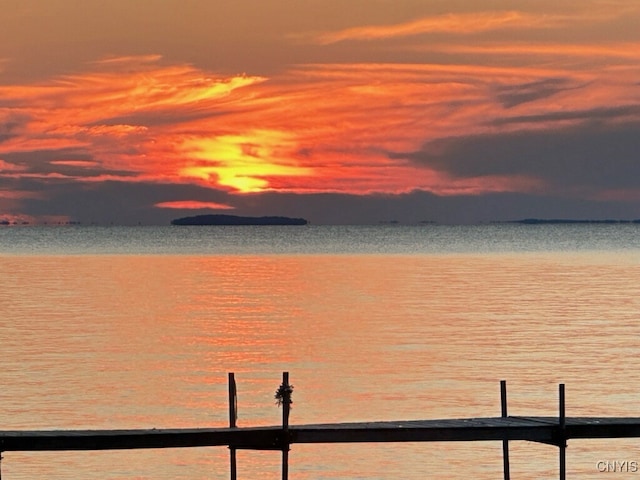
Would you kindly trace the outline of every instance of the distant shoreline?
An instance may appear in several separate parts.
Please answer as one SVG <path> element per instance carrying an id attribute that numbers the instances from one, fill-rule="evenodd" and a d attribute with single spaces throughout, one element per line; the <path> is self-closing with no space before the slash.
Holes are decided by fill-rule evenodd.
<path id="1" fill-rule="evenodd" d="M 528 219 L 514 220 L 515 221 L 497 222 L 500 223 L 513 223 L 529 225 L 548 224 L 636 224 L 640 223 L 640 219 L 628 220 L 611 219 L 597 220 L 562 219 L 549 219 L 527 218 Z"/>
<path id="2" fill-rule="evenodd" d="M 435 221 L 422 221 L 415 223 L 403 223 L 399 221 L 381 221 L 377 223 L 348 224 L 350 226 L 381 226 L 385 227 L 404 226 L 451 226 L 516 225 L 621 225 L 640 225 L 640 219 L 597 219 L 525 218 L 526 219 L 484 221 L 476 223 L 466 223 L 456 224 L 442 223 Z M 291 225 L 310 225 L 309 221 L 303 218 L 295 218 L 279 216 L 263 216 L 257 217 L 222 215 L 199 215 L 195 216 L 178 218 L 170 221 L 170 225 L 181 226 L 204 226 L 264 225 L 286 226 Z M 100 227 L 115 226 L 125 227 L 130 226 L 161 226 L 161 224 L 143 224 L 139 221 L 137 225 L 131 224 L 100 224 L 95 222 L 84 224 L 79 221 L 36 223 L 11 221 L 0 217 L 0 227 L 35 227 L 96 226 Z M 344 224 L 316 224 L 314 225 L 339 226 Z"/>

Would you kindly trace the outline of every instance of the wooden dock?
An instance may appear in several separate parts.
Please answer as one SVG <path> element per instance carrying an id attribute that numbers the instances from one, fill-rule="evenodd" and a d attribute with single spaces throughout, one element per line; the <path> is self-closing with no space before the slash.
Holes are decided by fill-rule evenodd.
<path id="1" fill-rule="evenodd" d="M 284 445 L 291 444 L 409 442 L 459 442 L 482 441 L 532 441 L 558 446 L 563 440 L 580 439 L 640 437 L 640 418 L 606 418 L 590 417 L 566 418 L 564 434 L 560 432 L 557 417 L 494 417 L 455 419 L 394 421 L 320 424 L 290 426 L 288 436 L 284 435 L 281 426 L 226 428 L 147 429 L 131 430 L 67 430 L 45 431 L 0 431 L 0 451 L 24 451 L 105 450 L 230 446 L 239 449 L 268 450 L 280 450 Z"/>
<path id="2" fill-rule="evenodd" d="M 272 450 L 282 451 L 282 478 L 288 477 L 288 452 L 292 444 L 400 442 L 446 442 L 503 441 L 504 479 L 510 479 L 508 441 L 528 441 L 545 443 L 559 448 L 559 479 L 566 479 L 565 449 L 569 439 L 619 438 L 640 437 L 640 418 L 564 417 L 564 384 L 559 387 L 559 417 L 542 417 L 508 416 L 506 406 L 506 382 L 501 382 L 502 416 L 498 417 L 431 420 L 424 420 L 288 425 L 289 409 L 291 390 L 286 371 L 280 389 L 283 393 L 283 425 L 263 427 L 240 427 L 235 426 L 236 412 L 236 389 L 233 374 L 229 375 L 230 427 L 214 428 L 116 430 L 0 431 L 0 452 L 21 451 L 103 450 L 122 449 L 145 449 L 224 446 L 231 448 L 230 471 L 232 480 L 236 479 L 235 453 L 237 449 Z"/>

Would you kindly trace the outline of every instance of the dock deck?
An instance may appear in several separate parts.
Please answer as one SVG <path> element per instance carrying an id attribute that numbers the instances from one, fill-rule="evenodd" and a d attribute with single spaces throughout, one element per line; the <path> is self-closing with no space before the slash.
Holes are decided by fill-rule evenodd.
<path id="1" fill-rule="evenodd" d="M 0 431 L 0 451 L 47 451 L 170 448 L 218 446 L 260 450 L 281 449 L 284 444 L 294 444 L 394 442 L 450 442 L 523 440 L 557 445 L 565 439 L 640 437 L 640 418 L 567 417 L 562 435 L 557 417 L 529 417 L 509 416 L 505 417 L 367 422 L 291 425 L 286 434 L 281 426 L 256 427 L 112 430 Z"/>

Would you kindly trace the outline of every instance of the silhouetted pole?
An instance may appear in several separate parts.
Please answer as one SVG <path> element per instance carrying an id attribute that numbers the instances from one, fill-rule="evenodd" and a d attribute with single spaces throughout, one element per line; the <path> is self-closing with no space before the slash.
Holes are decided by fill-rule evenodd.
<path id="1" fill-rule="evenodd" d="M 288 469 L 289 439 L 289 417 L 292 400 L 291 401 L 291 396 L 293 388 L 289 383 L 289 372 L 283 372 L 283 378 L 282 383 L 276 394 L 276 398 L 282 407 L 282 426 L 283 434 L 282 457 L 282 480 L 288 480 Z"/>
<path id="2" fill-rule="evenodd" d="M 234 373 L 228 373 L 229 410 L 229 428 L 236 428 L 237 416 L 237 391 Z M 237 480 L 236 448 L 232 446 L 229 446 L 230 452 L 230 480 Z"/>
<path id="3" fill-rule="evenodd" d="M 566 480 L 566 450 L 567 446 L 566 437 L 566 428 L 565 405 L 565 384 L 559 384 L 559 427 L 560 437 L 559 442 L 559 476 L 560 480 Z"/>
<path id="4" fill-rule="evenodd" d="M 503 468 L 504 480 L 510 480 L 510 474 L 509 451 L 509 444 L 508 440 L 503 440 Z M 506 383 L 505 379 L 500 381 L 501 403 L 501 417 L 505 419 L 508 415 L 507 408 L 507 396 Z"/>

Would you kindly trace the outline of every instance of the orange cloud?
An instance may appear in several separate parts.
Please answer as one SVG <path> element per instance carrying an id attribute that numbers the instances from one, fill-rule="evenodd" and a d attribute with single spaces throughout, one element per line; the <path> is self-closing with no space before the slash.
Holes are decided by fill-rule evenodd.
<path id="1" fill-rule="evenodd" d="M 133 65 L 150 64 L 154 64 L 162 60 L 162 56 L 157 54 L 153 54 L 149 55 L 125 56 L 112 56 L 91 62 L 96 65 L 119 66 L 123 65 L 126 66 Z"/>
<path id="2" fill-rule="evenodd" d="M 26 167 L 7 162 L 0 159 L 0 174 L 11 172 L 21 172 L 26 170 Z"/>
<path id="3" fill-rule="evenodd" d="M 546 14 L 542 15 L 515 11 L 499 11 L 497 12 L 484 12 L 449 14 L 425 17 L 412 21 L 398 24 L 355 27 L 346 29 L 340 31 L 321 34 L 317 38 L 318 43 L 326 45 L 347 40 L 373 40 L 433 33 L 469 34 L 509 28 L 544 28 L 557 27 L 567 22 L 567 16 Z"/>
<path id="4" fill-rule="evenodd" d="M 34 192 L 19 190 L 6 190 L 0 189 L 0 199 L 18 199 L 37 198 L 41 198 L 41 196 Z"/>
<path id="5" fill-rule="evenodd" d="M 235 207 L 225 204 L 213 202 L 194 201 L 190 200 L 183 201 L 172 201 L 156 203 L 155 206 L 159 208 L 176 209 L 204 209 L 225 210 L 234 209 Z"/>
<path id="6" fill-rule="evenodd" d="M 50 162 L 53 165 L 71 166 L 72 167 L 88 168 L 95 167 L 99 165 L 96 161 L 73 160 L 55 160 Z"/>
<path id="7" fill-rule="evenodd" d="M 8 153 L 65 150 L 87 153 L 102 168 L 143 175 L 151 174 L 163 178 L 177 178 L 181 159 L 176 159 L 178 144 L 182 143 L 183 133 L 175 134 L 176 126 L 196 119 L 215 116 L 229 104 L 234 104 L 233 92 L 246 86 L 262 82 L 262 78 L 243 75 L 225 78 L 213 78 L 190 66 L 159 66 L 155 57 L 147 57 L 139 64 L 132 58 L 115 58 L 97 63 L 99 70 L 90 73 L 67 76 L 46 84 L 23 86 L 0 86 L 0 95 L 7 104 L 16 106 L 24 114 L 17 132 L 0 144 L 0 153 Z M 127 181 L 135 181 L 136 175 L 127 174 Z"/>
<path id="8" fill-rule="evenodd" d="M 631 42 L 595 44 L 570 44 L 553 42 L 543 43 L 504 43 L 489 42 L 481 44 L 453 44 L 433 43 L 409 47 L 410 50 L 428 52 L 439 52 L 451 54 L 473 55 L 477 59 L 479 54 L 487 58 L 494 57 L 502 63 L 508 61 L 514 64 L 531 64 L 532 59 L 541 64 L 545 62 L 557 62 L 562 59 L 564 64 L 577 70 L 584 69 L 591 70 L 596 65 L 626 64 L 640 59 L 640 43 Z"/>
<path id="9" fill-rule="evenodd" d="M 520 33 L 524 31 L 547 30 L 554 30 L 570 28 L 577 28 L 610 22 L 631 17 L 637 14 L 640 10 L 637 4 L 626 1 L 616 2 L 591 0 L 583 3 L 569 10 L 560 5 L 557 11 L 547 9 L 544 13 L 534 10 L 486 11 L 464 12 L 425 16 L 417 19 L 401 23 L 382 25 L 366 25 L 353 27 L 331 32 L 325 32 L 314 36 L 315 42 L 324 45 L 350 40 L 361 41 L 390 39 L 429 34 L 447 34 L 456 36 L 510 30 L 516 30 Z"/>

